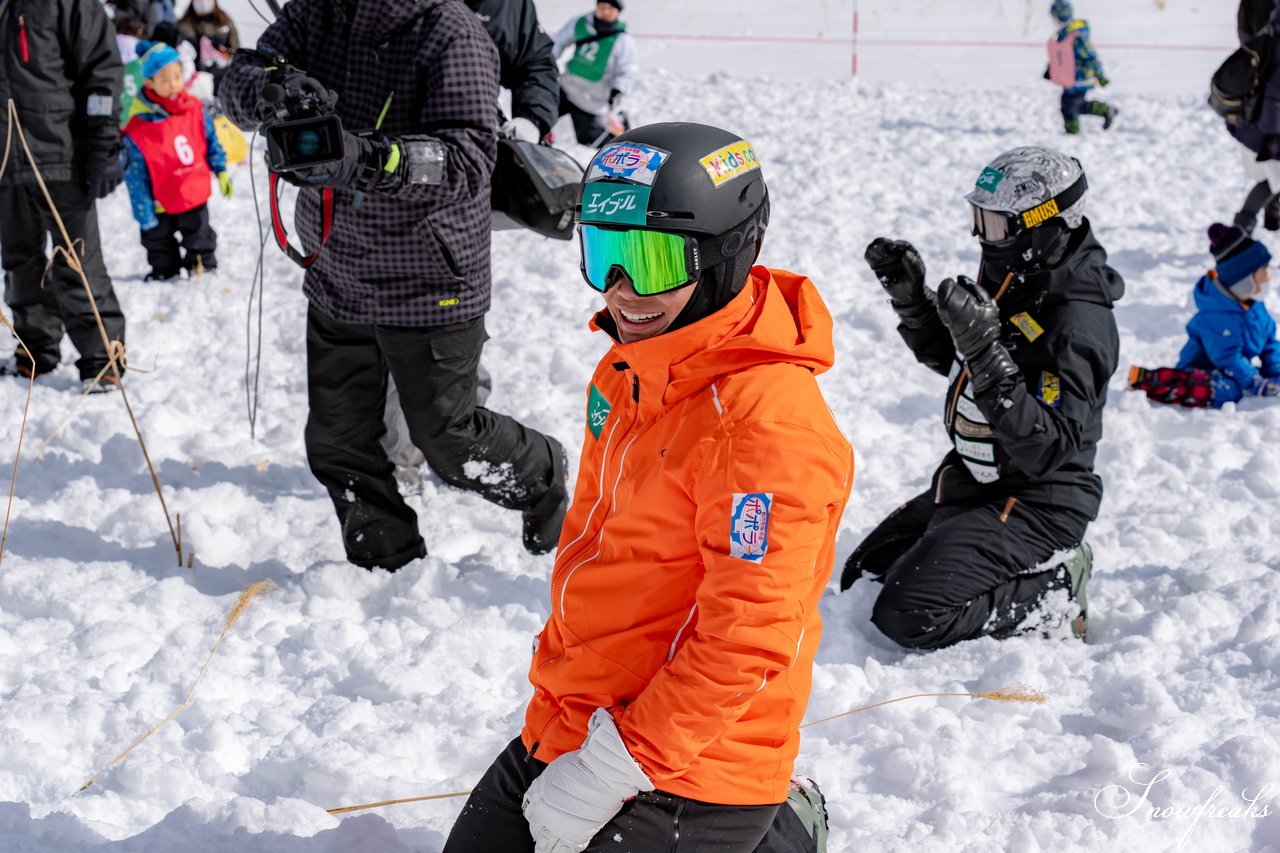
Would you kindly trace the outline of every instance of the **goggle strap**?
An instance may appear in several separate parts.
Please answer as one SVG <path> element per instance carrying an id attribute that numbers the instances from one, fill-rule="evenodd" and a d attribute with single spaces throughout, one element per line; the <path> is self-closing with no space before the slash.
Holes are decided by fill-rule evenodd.
<path id="1" fill-rule="evenodd" d="M 1060 214 L 1078 202 L 1084 195 L 1087 189 L 1087 181 L 1083 171 L 1078 179 L 1067 189 L 1043 203 L 1014 217 L 1019 228 L 1024 230 L 1032 228 L 1051 218 Z"/>

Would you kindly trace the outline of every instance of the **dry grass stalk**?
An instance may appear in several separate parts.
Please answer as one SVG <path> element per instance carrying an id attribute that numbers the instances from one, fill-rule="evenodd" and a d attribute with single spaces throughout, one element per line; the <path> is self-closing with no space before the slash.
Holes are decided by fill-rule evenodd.
<path id="1" fill-rule="evenodd" d="M 34 382 L 34 371 L 29 380 L 25 404 L 18 438 L 17 449 L 11 475 L 11 480 L 2 533 L 0 533 L 0 564 L 2 564 L 4 551 L 16 486 L 16 477 L 20 460 Z M 0 319 L 18 341 L 19 347 L 24 351 L 28 351 L 17 332 L 6 316 L 0 311 Z M 2 175 L 5 163 L 0 163 L 0 175 Z M 7 145 L 5 158 L 7 162 Z"/>
<path id="2" fill-rule="evenodd" d="M 177 554 L 178 566 L 182 566 L 182 551 L 177 539 L 161 487 L 135 415 L 129 402 L 121 374 L 122 366 L 120 358 L 122 348 L 114 349 L 105 329 L 92 289 L 59 212 L 53 202 L 41 173 L 27 142 L 14 101 L 10 98 L 7 105 L 10 136 L 16 128 L 19 140 L 30 164 L 37 183 L 48 205 L 65 245 L 65 254 L 69 267 L 79 274 L 92 309 L 103 344 L 109 355 L 108 366 L 112 369 L 119 391 L 137 438 L 153 484 L 159 498 Z M 5 147 L 7 164 L 8 142 Z"/>
<path id="3" fill-rule="evenodd" d="M 459 797 L 471 795 L 471 791 L 458 792 L 403 799 L 391 800 L 359 805 L 328 809 L 327 812 L 334 815 L 391 805 Z"/>
<path id="4" fill-rule="evenodd" d="M 238 600 L 226 617 L 221 634 L 213 649 L 200 670 L 182 705 L 176 709 L 144 735 L 139 738 L 119 755 L 102 771 L 86 782 L 77 792 L 82 792 L 91 786 L 102 774 L 121 761 L 134 749 L 188 707 L 199 684 L 229 631 L 239 619 L 257 595 L 278 588 L 274 582 L 267 580 L 255 583 L 243 590 Z"/>
<path id="5" fill-rule="evenodd" d="M 926 697 L 946 697 L 950 696 L 991 699 L 1004 702 L 1044 703 L 1047 699 L 1046 694 L 1031 689 L 1022 684 L 995 690 L 977 693 L 932 693 L 914 694 L 869 705 L 817 720 L 800 726 L 801 729 L 885 705 L 910 699 Z"/>

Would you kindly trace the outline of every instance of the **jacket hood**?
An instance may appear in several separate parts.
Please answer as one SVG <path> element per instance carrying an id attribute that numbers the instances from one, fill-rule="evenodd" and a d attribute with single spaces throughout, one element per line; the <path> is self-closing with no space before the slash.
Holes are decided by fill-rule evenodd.
<path id="1" fill-rule="evenodd" d="M 1197 283 L 1194 290 L 1194 302 L 1198 312 L 1235 313 L 1243 313 L 1249 308 L 1225 291 L 1215 279 L 1206 274 Z"/>
<path id="2" fill-rule="evenodd" d="M 330 0 L 345 12 L 354 3 L 355 15 L 351 22 L 352 37 L 379 43 L 387 41 L 394 32 L 413 20 L 431 13 L 437 8 L 454 0 Z"/>
<path id="3" fill-rule="evenodd" d="M 724 308 L 693 324 L 645 340 L 615 344 L 609 358 L 616 363 L 624 363 L 636 372 L 647 403 L 669 405 L 703 390 L 718 377 L 760 364 L 785 363 L 800 365 L 819 375 L 834 364 L 833 320 L 815 285 L 808 278 L 789 272 L 755 266 L 745 287 Z M 597 314 L 590 323 L 593 330 L 610 330 L 613 325 L 606 310 Z"/>
<path id="4" fill-rule="evenodd" d="M 1091 302 L 1110 308 L 1124 295 L 1124 283 L 1120 275 L 1107 264 L 1107 253 L 1094 236 L 1087 218 L 1071 234 L 1062 260 L 1051 269 L 1014 279 L 1008 291 L 1008 297 L 1000 300 L 1001 315 L 1007 317 L 1031 306 L 1071 301 Z"/>

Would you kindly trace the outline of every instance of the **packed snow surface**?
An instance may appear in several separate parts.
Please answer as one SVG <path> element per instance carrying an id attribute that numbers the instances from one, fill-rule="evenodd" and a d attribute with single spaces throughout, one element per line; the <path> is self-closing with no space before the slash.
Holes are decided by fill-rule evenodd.
<path id="1" fill-rule="evenodd" d="M 1018 85 L 996 90 L 959 77 L 930 84 L 785 78 L 651 68 L 630 106 L 637 120 L 701 120 L 734 129 L 757 145 L 774 204 L 762 262 L 810 275 L 835 314 L 837 364 L 820 382 L 858 457 L 854 488 L 839 534 L 836 572 L 863 535 L 897 505 L 924 488 L 947 443 L 940 421 L 945 380 L 913 362 L 861 253 L 880 234 L 914 240 L 928 263 L 930 281 L 976 271 L 978 251 L 962 198 L 987 160 L 1017 144 L 1047 144 L 1078 155 L 1090 176 L 1089 217 L 1128 289 L 1116 310 L 1123 345 L 1098 460 L 1107 495 L 1088 537 L 1095 551 L 1090 642 L 989 638 L 922 655 L 893 646 L 867 620 L 878 587 L 866 581 L 823 600 L 824 629 L 808 720 L 911 694 L 980 692 L 1021 683 L 1048 695 L 1043 705 L 956 697 L 912 699 L 807 728 L 796 770 L 819 781 L 830 802 L 832 851 L 1280 851 L 1280 454 L 1280 406 L 1256 399 L 1216 412 L 1155 408 L 1122 386 L 1128 364 L 1171 364 L 1182 344 L 1192 285 L 1209 263 L 1204 227 L 1232 214 L 1246 190 L 1237 148 L 1203 104 L 1202 79 L 1169 53 L 1166 77 L 1187 80 L 1180 94 L 1127 89 L 1119 69 L 1107 94 L 1123 111 L 1111 132 L 1088 120 L 1079 138 L 1061 135 L 1055 90 L 1039 81 L 1040 56 L 1011 69 Z M 519 517 L 427 477 L 414 506 L 431 555 L 392 575 L 346 564 L 329 500 L 307 470 L 302 438 L 307 413 L 301 272 L 267 242 L 262 326 L 248 304 L 260 240 L 251 177 L 265 217 L 264 171 L 238 166 L 234 199 L 210 201 L 221 270 L 196 282 L 144 283 L 145 261 L 123 187 L 99 205 L 107 262 L 129 321 L 129 394 L 171 513 L 179 514 L 192 567 L 178 566 L 167 525 L 119 394 L 80 398 L 72 354 L 33 391 L 0 576 L 0 849 L 6 853 L 438 851 L 463 800 L 444 799 L 332 816 L 328 808 L 467 790 L 522 725 L 531 639 L 547 616 L 550 557 L 530 558 L 520 546 Z M 608 341 L 585 326 L 600 299 L 580 281 L 576 245 L 508 231 L 493 237 L 494 301 L 484 362 L 495 376 L 491 406 L 561 438 L 574 456 L 582 441 L 585 383 Z M 263 579 L 276 583 L 232 625 L 187 708 L 113 767 L 115 757 L 184 702 L 243 587 Z M 0 382 L 0 476 L 8 483 L 24 411 L 25 382 Z M 246 343 L 262 342 L 255 435 L 246 417 Z M 1115 40 L 1151 38 L 1135 24 Z M 1229 44 L 1231 20 L 1210 35 Z"/>

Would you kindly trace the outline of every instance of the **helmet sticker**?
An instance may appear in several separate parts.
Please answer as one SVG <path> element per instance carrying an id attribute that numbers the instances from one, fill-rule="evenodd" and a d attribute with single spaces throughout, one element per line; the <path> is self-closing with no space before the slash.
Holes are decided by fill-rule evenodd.
<path id="1" fill-rule="evenodd" d="M 1004 173 L 992 168 L 988 167 L 983 170 L 976 183 L 976 188 L 982 190 L 989 192 L 994 192 L 1004 178 Z"/>
<path id="2" fill-rule="evenodd" d="M 601 182 L 584 184 L 580 220 L 645 226 L 651 189 L 648 187 Z"/>
<path id="3" fill-rule="evenodd" d="M 659 170 L 669 155 L 667 151 L 639 143 L 611 143 L 602 148 L 593 158 L 586 176 L 586 182 L 603 179 L 623 180 L 652 187 Z"/>
<path id="4" fill-rule="evenodd" d="M 753 147 L 747 141 L 738 141 L 711 153 L 699 160 L 716 187 L 745 173 L 758 169 L 760 165 Z"/>
<path id="5" fill-rule="evenodd" d="M 729 548 L 730 556 L 754 562 L 761 562 L 768 550 L 768 531 L 773 495 L 769 493 L 734 493 Z"/>

